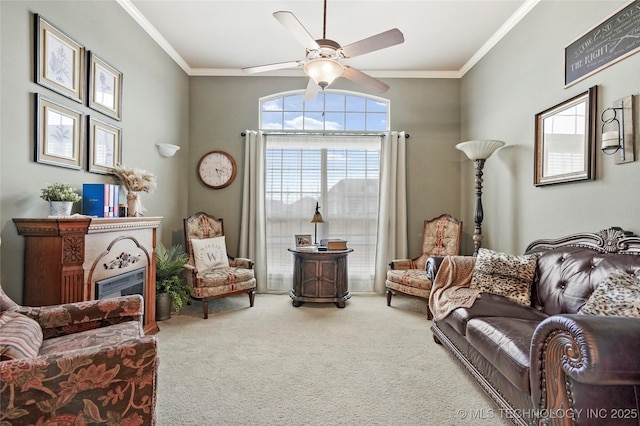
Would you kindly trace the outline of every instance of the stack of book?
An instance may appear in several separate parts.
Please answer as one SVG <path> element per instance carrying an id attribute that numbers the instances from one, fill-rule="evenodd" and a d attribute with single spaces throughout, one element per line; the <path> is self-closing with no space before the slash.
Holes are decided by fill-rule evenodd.
<path id="1" fill-rule="evenodd" d="M 321 246 L 325 246 L 329 250 L 347 250 L 347 242 L 346 240 L 338 239 L 322 239 L 320 243 Z"/>
<path id="2" fill-rule="evenodd" d="M 83 184 L 82 207 L 83 214 L 88 216 L 107 217 L 119 217 L 119 185 L 109 184 Z"/>

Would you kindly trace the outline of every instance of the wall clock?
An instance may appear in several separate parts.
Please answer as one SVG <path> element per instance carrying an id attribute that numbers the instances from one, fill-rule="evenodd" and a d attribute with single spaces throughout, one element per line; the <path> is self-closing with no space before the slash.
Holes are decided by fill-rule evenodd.
<path id="1" fill-rule="evenodd" d="M 235 161 L 231 155 L 223 151 L 216 150 L 207 153 L 200 158 L 198 165 L 198 176 L 204 184 L 214 189 L 221 189 L 231 184 L 235 178 L 237 170 Z"/>

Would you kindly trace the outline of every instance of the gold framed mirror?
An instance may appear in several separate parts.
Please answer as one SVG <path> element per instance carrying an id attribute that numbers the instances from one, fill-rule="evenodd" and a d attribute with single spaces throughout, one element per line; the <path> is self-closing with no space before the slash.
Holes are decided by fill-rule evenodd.
<path id="1" fill-rule="evenodd" d="M 595 145 L 596 125 L 595 121 L 597 104 L 597 86 L 593 86 L 585 92 L 578 95 L 540 113 L 535 115 L 534 185 L 538 186 L 587 180 L 595 180 Z"/>

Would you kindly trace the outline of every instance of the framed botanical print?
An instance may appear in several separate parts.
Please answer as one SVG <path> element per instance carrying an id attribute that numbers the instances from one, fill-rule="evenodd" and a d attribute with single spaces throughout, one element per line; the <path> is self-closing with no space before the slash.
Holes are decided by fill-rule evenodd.
<path id="1" fill-rule="evenodd" d="M 35 82 L 80 103 L 84 103 L 84 76 L 85 48 L 72 38 L 40 15 L 35 14 Z"/>
<path id="2" fill-rule="evenodd" d="M 83 116 L 81 112 L 58 103 L 39 94 L 36 94 L 36 120 L 35 162 L 74 169 L 83 169 L 83 157 L 81 140 L 83 132 Z"/>
<path id="3" fill-rule="evenodd" d="M 88 171 L 101 174 L 112 174 L 115 166 L 121 162 L 122 131 L 120 128 L 89 116 L 88 145 Z"/>
<path id="4" fill-rule="evenodd" d="M 88 106 L 93 109 L 120 121 L 122 117 L 121 111 L 122 77 L 122 73 L 92 52 L 89 52 L 89 92 L 88 97 L 89 101 Z"/>

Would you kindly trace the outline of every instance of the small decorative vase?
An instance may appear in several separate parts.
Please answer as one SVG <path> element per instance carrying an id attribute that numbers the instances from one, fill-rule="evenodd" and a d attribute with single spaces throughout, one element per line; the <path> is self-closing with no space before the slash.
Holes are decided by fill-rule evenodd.
<path id="1" fill-rule="evenodd" d="M 138 193 L 134 191 L 130 191 L 127 193 L 128 217 L 135 217 L 142 216 L 142 209 Z"/>
<path id="2" fill-rule="evenodd" d="M 50 201 L 50 216 L 71 216 L 71 211 L 73 206 L 73 202 L 69 201 Z"/>

